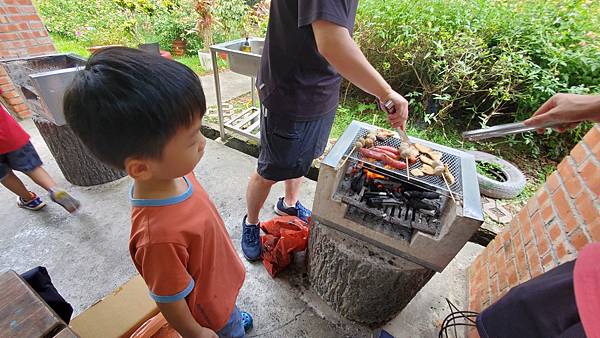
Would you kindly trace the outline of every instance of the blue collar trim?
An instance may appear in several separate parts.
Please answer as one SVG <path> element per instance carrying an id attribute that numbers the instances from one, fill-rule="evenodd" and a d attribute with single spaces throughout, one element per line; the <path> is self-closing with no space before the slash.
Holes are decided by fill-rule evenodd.
<path id="1" fill-rule="evenodd" d="M 188 187 L 186 191 L 179 195 L 167 198 L 161 199 L 137 199 L 133 197 L 134 185 L 131 186 L 130 193 L 129 195 L 132 206 L 138 206 L 142 207 L 153 206 L 165 206 L 177 204 L 182 202 L 188 199 L 192 195 L 193 189 L 192 185 L 184 175 L 184 179 Z"/>

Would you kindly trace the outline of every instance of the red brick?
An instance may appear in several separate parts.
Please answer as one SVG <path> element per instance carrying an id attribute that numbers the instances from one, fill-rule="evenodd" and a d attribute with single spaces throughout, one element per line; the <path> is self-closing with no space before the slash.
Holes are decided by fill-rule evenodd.
<path id="1" fill-rule="evenodd" d="M 528 256 L 527 254 L 531 274 L 531 278 L 533 278 L 539 275 L 543 272 L 543 269 L 541 264 L 540 257 L 535 250 L 532 250 L 530 255 L 530 251 L 528 251 Z"/>
<path id="2" fill-rule="evenodd" d="M 521 251 L 517 253 L 516 258 L 516 264 L 518 275 L 520 281 L 525 281 L 529 279 L 530 277 L 529 269 L 527 263 L 525 251 Z"/>
<path id="3" fill-rule="evenodd" d="M 15 112 L 19 113 L 21 112 L 29 109 L 27 105 L 24 103 L 13 106 Z"/>
<path id="4" fill-rule="evenodd" d="M 556 266 L 556 265 L 552 257 L 551 253 L 549 253 L 542 257 L 542 264 L 544 271 L 547 271 L 551 269 Z"/>
<path id="5" fill-rule="evenodd" d="M 592 147 L 600 143 L 600 128 L 596 127 L 591 128 L 591 130 L 584 136 L 583 141 L 589 146 L 587 147 Z"/>
<path id="6" fill-rule="evenodd" d="M 563 214 L 569 211 L 570 209 L 570 205 L 568 201 L 568 198 L 566 194 L 563 189 L 559 189 L 553 194 L 552 199 L 552 203 L 556 209 L 558 214 L 559 215 Z"/>
<path id="7" fill-rule="evenodd" d="M 586 150 L 582 144 L 578 144 L 571 150 L 570 154 L 573 159 L 577 165 L 579 165 L 589 156 L 589 152 Z"/>
<path id="8" fill-rule="evenodd" d="M 596 242 L 600 241 L 600 218 L 593 223 L 588 226 L 589 232 L 592 238 L 592 241 Z"/>
<path id="9" fill-rule="evenodd" d="M 564 180 L 564 185 L 571 198 L 576 198 L 583 190 L 583 186 L 579 178 L 574 174 L 574 176 Z"/>
<path id="10" fill-rule="evenodd" d="M 572 233 L 569 237 L 570 241 L 573 246 L 577 251 L 578 252 L 586 246 L 589 242 L 586 236 L 583 232 L 582 230 L 578 229 L 578 230 Z"/>
<path id="11" fill-rule="evenodd" d="M 549 200 L 549 195 L 543 187 L 536 195 L 538 203 L 540 208 L 543 208 Z"/>
<path id="12" fill-rule="evenodd" d="M 533 234 L 531 226 L 531 222 L 530 224 L 529 222 L 522 225 L 523 243 L 523 245 L 526 245 L 531 242 L 533 238 Z"/>
<path id="13" fill-rule="evenodd" d="M 590 159 L 583 164 L 580 168 L 581 176 L 588 188 L 592 188 L 593 186 L 600 187 L 600 166 L 597 165 Z"/>
<path id="14" fill-rule="evenodd" d="M 0 40 L 9 41 L 13 40 L 17 40 L 18 39 L 18 35 L 15 33 L 0 33 Z"/>
<path id="15" fill-rule="evenodd" d="M 567 252 L 564 244 L 561 242 L 562 243 L 558 243 L 555 247 L 557 257 L 561 263 L 563 259 L 567 254 Z"/>
<path id="16" fill-rule="evenodd" d="M 44 28 L 44 25 L 40 22 L 31 22 L 29 25 L 31 29 L 40 29 Z"/>
<path id="17" fill-rule="evenodd" d="M 544 254 L 549 250 L 549 246 L 548 242 L 545 237 L 546 236 L 542 236 L 538 238 L 537 239 L 537 248 L 539 253 L 543 255 Z"/>
<path id="18" fill-rule="evenodd" d="M 18 26 L 14 24 L 9 24 L 7 25 L 0 25 L 0 33 L 12 32 L 16 31 Z"/>
<path id="19" fill-rule="evenodd" d="M 574 212 L 570 210 L 565 214 L 560 216 L 560 217 L 565 225 L 565 231 L 569 234 L 579 226 L 579 222 L 575 217 L 573 213 Z"/>
<path id="20" fill-rule="evenodd" d="M 501 270 L 499 270 L 497 275 L 498 279 L 498 283 L 500 292 L 501 293 L 509 287 L 509 285 L 507 277 L 507 271 L 503 269 Z"/>
<path id="21" fill-rule="evenodd" d="M 513 236 L 512 240 L 514 248 L 515 253 L 516 253 L 523 250 L 524 248 L 524 246 L 522 242 L 521 237 L 520 231 L 519 231 Z"/>
<path id="22" fill-rule="evenodd" d="M 10 14 L 17 14 L 18 12 L 18 8 L 13 6 L 7 6 L 9 7 L 5 7 L 6 12 Z M 16 18 L 15 20 L 17 20 Z"/>
<path id="23" fill-rule="evenodd" d="M 531 219 L 531 224 L 537 239 L 538 233 L 538 232 L 543 231 L 544 227 L 544 223 L 542 219 L 541 213 L 535 213 Z"/>
<path id="24" fill-rule="evenodd" d="M 576 200 L 575 204 L 578 211 L 585 223 L 590 224 L 600 216 L 591 198 L 586 194 L 581 194 Z"/>
<path id="25" fill-rule="evenodd" d="M 16 97 L 11 98 L 7 100 L 9 104 L 14 106 L 17 105 L 22 104 L 24 102 L 22 98 L 20 96 L 16 96 Z"/>
<path id="26" fill-rule="evenodd" d="M 2 96 L 8 99 L 14 98 L 19 96 L 17 92 L 14 90 L 10 91 L 7 91 L 2 93 Z"/>
<path id="27" fill-rule="evenodd" d="M 489 272 L 490 276 L 494 276 L 497 272 L 497 267 L 495 259 L 491 259 L 488 264 Z"/>
<path id="28" fill-rule="evenodd" d="M 545 224 L 549 224 L 554 218 L 555 217 L 554 212 L 550 204 L 549 206 L 543 207 L 542 212 L 542 217 L 545 223 Z"/>
<path id="29" fill-rule="evenodd" d="M 552 242 L 554 242 L 558 239 L 561 234 L 561 231 L 557 223 L 553 223 L 550 228 L 549 233 L 550 237 Z"/>
<path id="30" fill-rule="evenodd" d="M 531 216 L 539 210 L 539 206 L 536 198 L 530 198 L 527 204 L 527 208 L 529 216 Z"/>
<path id="31" fill-rule="evenodd" d="M 508 240 L 510 241 L 506 241 L 503 246 L 505 258 L 507 261 L 511 259 L 513 256 L 513 254 L 512 241 Z"/>
<path id="32" fill-rule="evenodd" d="M 32 39 L 34 37 L 32 32 L 27 31 L 23 31 L 19 33 L 20 37 L 23 39 Z"/>
<path id="33" fill-rule="evenodd" d="M 560 181 L 558 172 L 556 171 L 547 177 L 547 179 L 545 185 L 551 194 L 552 193 L 558 189 L 560 185 Z"/>
<path id="34" fill-rule="evenodd" d="M 508 280 L 508 283 L 511 288 L 517 285 L 519 280 L 518 277 L 514 261 L 511 260 L 508 264 L 507 267 L 506 271 Z"/>

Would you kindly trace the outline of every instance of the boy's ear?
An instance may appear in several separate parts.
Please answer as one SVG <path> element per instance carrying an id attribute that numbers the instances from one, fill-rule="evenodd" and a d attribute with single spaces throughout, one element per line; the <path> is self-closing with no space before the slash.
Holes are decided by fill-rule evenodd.
<path id="1" fill-rule="evenodd" d="M 125 160 L 125 169 L 129 176 L 137 180 L 146 180 L 152 177 L 152 173 L 148 161 L 144 159 L 137 157 L 130 157 Z"/>

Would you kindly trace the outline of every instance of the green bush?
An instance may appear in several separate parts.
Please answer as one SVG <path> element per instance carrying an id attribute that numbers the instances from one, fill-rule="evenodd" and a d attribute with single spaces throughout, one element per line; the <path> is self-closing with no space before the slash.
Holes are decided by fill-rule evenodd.
<path id="1" fill-rule="evenodd" d="M 119 6 L 116 2 L 110 0 L 88 1 L 53 0 L 35 0 L 35 4 L 49 32 L 58 34 L 67 38 L 77 40 L 86 46 L 107 44 L 130 43 L 135 40 L 135 28 L 136 20 Z"/>
<path id="2" fill-rule="evenodd" d="M 557 92 L 586 93 L 600 92 L 600 2 L 576 0 L 523 0 L 519 1 L 497 0 L 364 0 L 360 2 L 355 37 L 370 60 L 393 86 L 410 100 L 412 117 L 416 122 L 435 127 L 446 125 L 464 129 L 522 120 L 530 116 L 544 101 Z M 518 136 L 508 140 L 516 145 L 523 144 L 535 155 L 546 151 L 550 157 L 559 158 L 582 134 L 584 126 L 563 136 L 552 132 L 544 137 Z"/>

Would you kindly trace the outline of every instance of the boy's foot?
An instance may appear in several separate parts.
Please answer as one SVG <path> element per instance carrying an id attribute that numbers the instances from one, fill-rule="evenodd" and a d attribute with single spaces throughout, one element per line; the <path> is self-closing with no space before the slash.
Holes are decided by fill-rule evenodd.
<path id="1" fill-rule="evenodd" d="M 295 206 L 290 207 L 284 202 L 284 197 L 280 197 L 274 208 L 275 213 L 281 216 L 289 215 L 291 216 L 295 216 L 301 219 L 307 223 L 308 219 L 312 214 L 311 210 L 305 207 L 298 201 L 296 202 Z"/>
<path id="2" fill-rule="evenodd" d="M 56 190 L 51 190 L 49 191 L 51 199 L 56 203 L 60 205 L 64 208 L 71 213 L 75 212 L 80 206 L 80 202 L 65 191 L 61 189 Z"/>
<path id="3" fill-rule="evenodd" d="M 243 253 L 245 257 L 248 261 L 255 261 L 260 259 L 261 255 L 260 230 L 260 226 L 258 223 L 257 225 L 247 224 L 246 221 L 247 216 L 244 216 L 242 224 L 243 227 L 243 231 L 241 244 Z"/>
<path id="4" fill-rule="evenodd" d="M 252 329 L 253 325 L 253 319 L 251 315 L 247 312 L 243 311 L 240 311 L 240 314 L 242 318 L 242 323 L 244 327 L 245 332 L 247 332 Z"/>
<path id="5" fill-rule="evenodd" d="M 30 191 L 31 196 L 30 200 L 26 201 L 20 197 L 18 197 L 17 205 L 22 208 L 30 210 L 37 211 L 41 209 L 45 206 L 46 206 L 46 203 L 41 200 L 35 193 L 31 192 Z"/>

